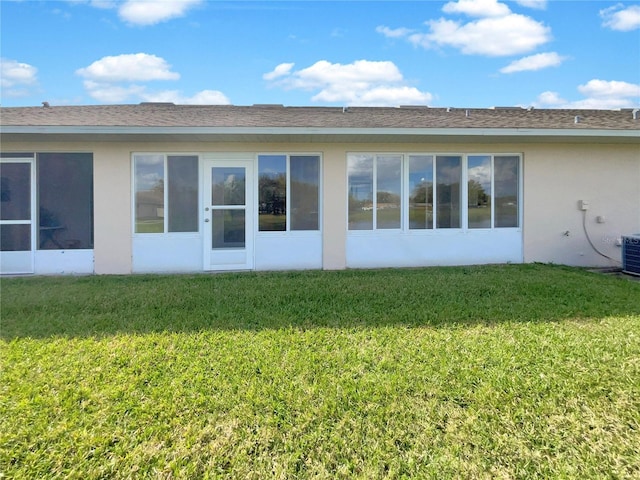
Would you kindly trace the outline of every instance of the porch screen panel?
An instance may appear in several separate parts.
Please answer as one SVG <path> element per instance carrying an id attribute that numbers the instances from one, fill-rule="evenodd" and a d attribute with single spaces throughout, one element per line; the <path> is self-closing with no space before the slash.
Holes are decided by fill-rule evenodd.
<path id="1" fill-rule="evenodd" d="M 168 228 L 169 232 L 198 232 L 198 156 L 168 156 L 167 160 L 168 200 Z"/>
<path id="2" fill-rule="evenodd" d="M 135 181 L 135 233 L 164 233 L 164 218 L 165 214 L 164 195 L 164 155 L 137 155 L 134 157 Z"/>
<path id="3" fill-rule="evenodd" d="M 480 156 L 468 156 L 468 226 L 470 229 L 477 228 L 491 228 L 491 199 L 492 195 L 491 186 L 491 179 L 492 175 L 491 166 L 491 156 L 486 155 Z"/>
<path id="4" fill-rule="evenodd" d="M 320 160 L 319 156 L 290 156 L 290 209 L 291 213 L 290 222 L 290 230 L 319 230 L 319 192 Z"/>
<path id="5" fill-rule="evenodd" d="M 461 228 L 461 203 L 460 199 L 461 195 L 461 156 L 436 156 L 436 228 Z"/>
<path id="6" fill-rule="evenodd" d="M 0 163 L 0 218 L 3 222 L 0 226 L 0 250 L 5 251 L 26 251 L 31 250 L 31 163 Z M 11 222 L 17 223 L 4 223 Z"/>
<path id="7" fill-rule="evenodd" d="M 348 188 L 349 198 L 348 202 L 349 214 L 348 222 L 349 226 L 349 230 L 373 230 L 373 211 L 374 205 L 373 190 L 373 165 L 374 157 L 370 155 L 357 155 L 355 154 L 348 157 Z"/>
<path id="8" fill-rule="evenodd" d="M 75 249 L 93 249 L 93 155 L 89 153 L 38 153 L 37 159 L 38 213 L 38 234 L 37 245 L 40 250 Z"/>
<path id="9" fill-rule="evenodd" d="M 519 192 L 519 156 L 495 156 L 494 161 L 495 209 L 495 227 L 500 228 L 519 227 L 519 206 L 518 202 Z"/>
<path id="10" fill-rule="evenodd" d="M 258 160 L 259 178 L 258 180 L 259 184 L 258 190 L 259 200 L 259 231 L 286 231 L 287 227 L 287 213 L 286 208 L 287 200 L 286 196 L 287 182 L 287 159 L 285 155 L 261 155 Z"/>
<path id="11" fill-rule="evenodd" d="M 28 163 L 0 163 L 0 220 L 29 220 L 31 217 L 31 165 Z"/>

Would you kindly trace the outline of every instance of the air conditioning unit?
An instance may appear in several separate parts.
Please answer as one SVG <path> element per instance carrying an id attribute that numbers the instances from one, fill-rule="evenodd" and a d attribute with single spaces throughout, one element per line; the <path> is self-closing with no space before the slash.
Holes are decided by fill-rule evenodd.
<path id="1" fill-rule="evenodd" d="M 623 272 L 635 275 L 640 275 L 640 233 L 628 236 L 622 236 L 622 256 Z"/>

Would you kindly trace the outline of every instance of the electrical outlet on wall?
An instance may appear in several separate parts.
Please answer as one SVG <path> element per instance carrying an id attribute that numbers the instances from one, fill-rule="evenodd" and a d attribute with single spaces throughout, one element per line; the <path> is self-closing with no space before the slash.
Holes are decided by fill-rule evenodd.
<path id="1" fill-rule="evenodd" d="M 588 210 L 589 206 L 589 201 L 585 200 L 579 200 L 578 202 L 578 206 L 579 210 L 585 211 Z"/>

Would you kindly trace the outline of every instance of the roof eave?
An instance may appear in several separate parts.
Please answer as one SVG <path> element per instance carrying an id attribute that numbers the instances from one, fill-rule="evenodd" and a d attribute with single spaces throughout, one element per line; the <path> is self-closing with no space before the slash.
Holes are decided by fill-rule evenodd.
<path id="1" fill-rule="evenodd" d="M 15 126 L 8 125 L 0 127 L 0 134 L 7 140 L 40 137 L 58 137 L 75 140 L 81 137 L 92 138 L 98 137 L 111 140 L 131 138 L 167 137 L 174 141 L 198 139 L 220 139 L 231 140 L 236 138 L 245 140 L 252 137 L 258 140 L 284 138 L 295 140 L 316 138 L 339 140 L 367 140 L 414 139 L 434 140 L 440 138 L 458 138 L 472 139 L 505 138 L 513 140 L 534 139 L 556 141 L 572 140 L 593 141 L 604 139 L 640 142 L 640 130 L 620 129 L 567 128 L 561 129 L 511 128 L 379 128 L 374 127 L 360 128 L 294 127 L 186 127 L 170 126 L 166 127 L 134 126 Z"/>

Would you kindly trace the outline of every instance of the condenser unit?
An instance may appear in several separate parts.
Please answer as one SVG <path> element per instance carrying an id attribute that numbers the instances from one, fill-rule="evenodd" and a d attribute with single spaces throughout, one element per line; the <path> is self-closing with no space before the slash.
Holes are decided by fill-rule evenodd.
<path id="1" fill-rule="evenodd" d="M 622 256 L 623 272 L 635 275 L 640 275 L 640 233 L 628 236 L 622 236 Z"/>

